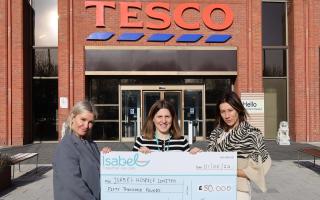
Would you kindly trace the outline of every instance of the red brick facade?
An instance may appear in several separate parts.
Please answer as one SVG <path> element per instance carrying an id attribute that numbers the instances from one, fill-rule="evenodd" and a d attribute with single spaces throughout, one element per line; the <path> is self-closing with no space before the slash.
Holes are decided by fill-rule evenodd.
<path id="1" fill-rule="evenodd" d="M 297 141 L 320 141 L 319 104 L 319 42 L 320 15 L 317 11 L 320 7 L 320 1 L 312 0 L 307 1 L 303 0 L 296 0 L 289 4 L 288 11 L 289 54 L 289 118 L 291 129 L 293 134 L 293 139 Z"/>
<path id="2" fill-rule="evenodd" d="M 29 17 L 30 7 L 22 0 L 8 0 L 0 2 L 0 9 L 2 14 L 0 16 L 0 55 L 1 59 L 0 63 L 0 108 L 2 112 L 0 119 L 1 126 L 0 129 L 0 145 L 21 145 L 25 143 L 31 142 L 31 83 L 31 69 L 29 59 L 25 56 L 31 54 L 30 50 L 25 47 L 27 36 L 25 32 L 28 28 L 27 27 L 30 22 L 26 23 L 25 19 Z"/>
<path id="3" fill-rule="evenodd" d="M 85 97 L 85 65 L 84 50 L 85 46 L 227 46 L 237 47 L 237 63 L 238 73 L 235 85 L 236 92 L 263 92 L 262 58 L 261 1 L 251 0 L 223 0 L 206 1 L 194 0 L 174 1 L 164 0 L 160 1 L 170 3 L 171 11 L 178 3 L 187 2 L 199 3 L 201 8 L 213 3 L 220 3 L 227 4 L 232 10 L 234 14 L 234 20 L 231 27 L 223 31 L 215 33 L 231 34 L 233 38 L 225 43 L 217 44 L 210 44 L 202 42 L 186 44 L 182 43 L 176 43 L 173 39 L 165 43 L 150 43 L 143 39 L 138 42 L 118 42 L 116 36 L 105 42 L 86 41 L 86 37 L 93 32 L 100 31 L 113 32 L 117 35 L 124 32 L 143 32 L 148 36 L 159 31 L 148 29 L 131 29 L 119 28 L 119 4 L 116 0 L 116 9 L 105 8 L 105 28 L 96 28 L 96 7 L 85 8 L 85 0 L 58 0 L 59 23 L 58 62 L 59 83 L 58 92 L 58 97 L 69 97 L 69 108 L 77 101 Z M 295 141 L 320 141 L 319 90 L 320 85 L 319 70 L 319 50 L 320 12 L 320 3 L 316 0 L 297 0 L 288 2 L 288 31 L 289 45 L 288 54 L 289 60 L 288 69 L 289 85 L 288 92 L 290 136 Z M 0 59 L 0 107 L 4 114 L 0 116 L 0 121 L 2 125 L 0 129 L 0 145 L 20 145 L 28 141 L 24 115 L 27 103 L 23 101 L 25 88 L 23 70 L 25 69 L 23 55 L 22 31 L 24 24 L 22 24 L 22 0 L 9 0 L 0 2 L 0 9 L 3 13 L 0 17 L 0 56 L 4 59 Z M 202 23 L 200 30 L 192 31 L 183 30 L 172 21 L 170 28 L 162 31 L 179 35 L 185 33 L 200 33 L 206 36 L 216 32 L 209 29 Z M 184 15 L 184 19 L 189 22 L 201 20 L 197 12 L 187 11 Z M 70 110 L 59 108 L 59 127 Z M 141 11 L 137 18 L 144 22 L 152 20 Z M 144 5 L 148 1 L 142 1 Z"/>

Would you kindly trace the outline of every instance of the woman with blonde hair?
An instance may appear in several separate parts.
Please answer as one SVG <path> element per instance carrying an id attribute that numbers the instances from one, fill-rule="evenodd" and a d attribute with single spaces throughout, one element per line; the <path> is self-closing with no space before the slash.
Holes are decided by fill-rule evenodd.
<path id="1" fill-rule="evenodd" d="M 56 149 L 53 160 L 53 177 L 54 199 L 61 200 L 67 200 L 71 199 L 76 200 L 96 200 L 100 199 L 100 153 L 96 143 L 91 140 L 90 136 L 94 121 L 97 117 L 97 112 L 94 106 L 88 101 L 79 101 L 72 109 L 64 125 L 65 134 L 63 138 Z M 112 150 L 105 146 L 102 151 L 106 154 Z"/>

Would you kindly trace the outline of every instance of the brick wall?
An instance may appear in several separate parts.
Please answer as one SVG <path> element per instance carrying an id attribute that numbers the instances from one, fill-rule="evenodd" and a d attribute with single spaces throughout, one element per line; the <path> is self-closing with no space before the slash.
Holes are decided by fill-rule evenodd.
<path id="1" fill-rule="evenodd" d="M 8 128 L 7 124 L 8 118 L 8 113 L 7 111 L 8 107 L 7 102 L 8 98 L 7 91 L 7 67 L 8 63 L 7 56 L 7 31 L 8 33 L 7 26 L 7 1 L 0 1 L 0 9 L 2 13 L 0 16 L 0 57 L 3 59 L 0 59 L 0 109 L 3 113 L 0 117 L 0 122 L 3 126 L 0 126 L 0 145 L 7 145 L 8 143 Z"/>
<path id="2" fill-rule="evenodd" d="M 234 46 L 238 48 L 238 75 L 235 85 L 237 92 L 263 92 L 262 66 L 261 25 L 261 1 L 250 0 L 246 1 L 239 0 L 221 1 L 195 1 L 191 0 L 182 2 L 197 2 L 201 4 L 201 8 L 212 3 L 226 3 L 230 6 L 234 13 L 234 22 L 231 27 L 221 33 L 231 34 L 233 38 L 227 42 L 222 44 L 207 44 L 203 42 L 188 44 L 177 44 L 174 40 L 164 43 L 148 43 L 145 38 L 158 31 L 145 28 L 139 29 L 119 29 L 119 5 L 116 1 L 116 9 L 105 8 L 105 28 L 95 28 L 96 9 L 92 7 L 85 9 L 83 0 L 72 5 L 73 14 L 71 19 L 68 11 L 69 1 L 59 1 L 64 7 L 59 10 L 60 19 L 68 20 L 60 23 L 59 31 L 60 29 L 59 37 L 64 36 L 60 38 L 59 49 L 63 49 L 59 53 L 59 71 L 68 72 L 72 70 L 71 76 L 64 74 L 59 77 L 60 91 L 59 97 L 63 93 L 71 98 L 71 105 L 72 103 L 85 97 L 84 64 L 84 46 Z M 310 0 L 310 1 L 297 0 L 290 3 L 288 15 L 289 17 L 289 88 L 289 121 L 293 140 L 300 141 L 319 141 L 319 96 L 319 42 L 317 38 L 319 27 L 319 16 L 317 10 L 320 6 L 320 2 Z M 107 31 L 114 32 L 116 36 L 106 42 L 102 42 L 86 41 L 85 38 L 91 33 L 98 31 Z M 215 32 L 209 29 L 202 24 L 200 30 L 194 31 L 188 31 L 180 29 L 173 21 L 170 27 L 163 32 L 172 33 L 178 35 L 185 33 L 201 33 L 206 36 Z M 147 35 L 138 42 L 118 42 L 115 37 L 124 32 L 142 32 Z M 197 12 L 188 11 L 184 14 L 184 18 L 191 21 L 201 19 Z M 146 22 L 151 20 L 143 12 L 139 12 L 138 16 L 139 20 Z M 164 2 L 170 2 L 171 10 L 182 1 L 161 1 Z M 65 118 L 67 111 L 60 109 L 60 120 Z M 67 47 L 68 41 L 71 36 L 73 44 L 72 48 Z M 70 23 L 74 25 L 72 29 L 69 27 Z"/>
<path id="3" fill-rule="evenodd" d="M 29 115 L 25 112 L 26 108 L 30 108 L 31 99 L 27 100 L 30 95 L 25 88 L 25 84 L 27 83 L 27 67 L 25 67 L 24 50 L 24 28 L 23 19 L 25 8 L 24 0 L 9 0 L 0 2 L 1 15 L 0 22 L 1 35 L 0 36 L 0 57 L 1 55 L 0 76 L 1 81 L 0 88 L 0 92 L 1 98 L 0 103 L 0 107 L 3 113 L 0 118 L 1 127 L 0 130 L 0 145 L 22 145 L 26 136 L 30 135 L 30 124 L 26 125 L 26 117 L 30 120 L 31 114 L 29 111 Z M 7 17 L 11 15 L 11 19 Z"/>
<path id="4" fill-rule="evenodd" d="M 200 30 L 190 31 L 184 30 L 177 26 L 172 19 L 171 26 L 167 29 L 162 31 L 156 30 L 152 30 L 145 28 L 131 29 L 119 27 L 119 4 L 116 0 L 116 9 L 105 8 L 105 28 L 96 28 L 96 7 L 85 8 L 85 0 L 74 2 L 72 6 L 69 0 L 63 0 L 59 2 L 59 96 L 68 96 L 70 100 L 70 107 L 77 101 L 85 97 L 85 83 L 84 46 L 234 46 L 238 48 L 238 77 L 236 83 L 236 89 L 240 92 L 260 92 L 263 90 L 262 81 L 262 60 L 261 56 L 256 56 L 255 54 L 261 55 L 261 2 L 252 0 L 251 1 L 233 0 L 228 1 L 227 3 L 234 12 L 234 21 L 231 27 L 223 31 L 213 31 L 209 29 L 201 22 Z M 206 36 L 215 33 L 231 34 L 233 38 L 227 42 L 222 44 L 212 44 L 204 43 L 204 39 L 200 42 L 187 44 L 183 43 L 176 43 L 173 39 L 165 43 L 154 43 L 146 42 L 146 39 L 150 34 L 162 32 L 175 34 L 176 36 L 187 33 L 200 33 Z M 114 32 L 115 36 L 106 42 L 86 41 L 86 37 L 91 33 L 98 31 Z M 138 42 L 117 42 L 117 36 L 125 32 L 142 32 L 146 35 Z M 176 7 L 178 3 L 189 2 L 199 3 L 201 9 L 210 4 L 215 3 L 226 3 L 225 1 L 202 1 L 198 0 L 180 1 L 174 1 L 164 0 L 163 2 L 169 2 L 172 16 L 172 10 Z M 183 14 L 187 22 L 201 21 L 201 15 L 193 10 L 189 10 Z M 59 125 L 65 119 L 69 109 L 59 109 Z M 139 11 L 138 19 L 145 23 L 148 21 L 157 22 L 147 17 L 143 11 Z M 151 1 L 143 1 L 143 10 L 146 2 L 153 2 Z M 73 15 L 69 13 L 70 7 L 72 7 Z M 216 15 L 218 18 L 224 15 L 222 13 Z M 69 26 L 73 23 L 73 27 Z"/>
<path id="5" fill-rule="evenodd" d="M 289 19 L 289 100 L 289 125 L 291 128 L 292 139 L 296 141 L 319 141 L 320 137 L 319 122 L 319 43 L 320 45 L 319 38 L 320 18 L 318 11 L 320 8 L 320 2 L 315 0 L 306 1 L 302 0 L 297 0 L 290 4 L 288 11 Z"/>
<path id="6" fill-rule="evenodd" d="M 231 27 L 221 33 L 232 35 L 232 39 L 222 44 L 209 44 L 202 42 L 186 44 L 182 43 L 178 44 L 173 40 L 165 43 L 155 43 L 145 42 L 148 36 L 159 31 L 144 28 L 140 29 L 119 29 L 119 8 L 118 1 L 116 1 L 116 9 L 105 8 L 105 28 L 95 28 L 95 8 L 91 7 L 86 9 L 84 5 L 85 0 L 58 0 L 59 24 L 58 62 L 59 70 L 59 97 L 69 97 L 69 108 L 77 101 L 85 97 L 84 46 L 233 46 L 238 48 L 238 74 L 235 86 L 238 92 L 263 92 L 262 73 L 261 19 L 261 1 L 251 0 L 208 1 L 192 0 L 178 1 L 164 0 L 160 2 L 169 2 L 172 10 L 178 3 L 187 2 L 198 2 L 202 10 L 207 5 L 213 3 L 227 3 L 234 12 L 234 21 Z M 288 15 L 289 19 L 288 25 L 289 47 L 289 116 L 290 130 L 293 140 L 300 141 L 320 141 L 319 104 L 319 45 L 320 15 L 319 17 L 320 2 L 316 0 L 296 0 L 289 3 Z M 0 127 L 0 145 L 22 145 L 28 134 L 26 129 L 26 105 L 30 105 L 25 100 L 27 95 L 25 83 L 27 79 L 23 47 L 23 7 L 22 0 L 15 1 L 9 0 L 0 2 L 0 9 L 2 13 L 0 17 L 0 54 L 1 58 L 0 63 L 0 109 L 5 112 L 0 117 L 0 122 L 4 125 Z M 104 31 L 114 32 L 118 35 L 124 32 L 143 32 L 147 35 L 138 42 L 117 42 L 116 36 L 105 42 L 86 41 L 85 39 L 91 32 Z M 219 32 L 210 30 L 202 23 L 199 31 L 184 31 L 173 22 L 165 32 L 178 35 L 186 33 L 200 33 L 206 36 Z M 189 22 L 202 20 L 197 12 L 190 10 L 183 14 Z M 67 116 L 69 109 L 60 109 L 58 119 L 60 127 L 62 122 Z M 152 21 L 141 11 L 137 17 L 142 21 Z M 8 19 L 8 11 L 12 12 L 12 18 Z"/>

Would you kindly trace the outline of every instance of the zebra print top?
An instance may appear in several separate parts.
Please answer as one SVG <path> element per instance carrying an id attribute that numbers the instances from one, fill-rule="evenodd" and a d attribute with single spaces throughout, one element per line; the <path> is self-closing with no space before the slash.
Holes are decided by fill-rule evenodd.
<path id="1" fill-rule="evenodd" d="M 224 131 L 222 128 L 218 127 L 213 130 L 210 136 L 209 143 L 207 150 L 216 152 L 235 151 L 238 153 L 238 158 L 251 158 L 253 161 L 258 162 L 260 156 L 263 163 L 267 158 L 268 160 L 269 154 L 266 149 L 263 136 L 260 130 L 254 127 L 244 120 L 243 122 L 241 122 L 237 128 L 233 130 L 219 143 L 217 141 L 220 136 Z"/>
<path id="2" fill-rule="evenodd" d="M 148 148 L 152 151 L 189 151 L 190 149 L 190 147 L 187 140 L 182 135 L 180 138 L 176 139 L 169 139 L 165 140 L 157 139 L 155 138 L 151 140 L 143 138 L 143 136 L 139 136 L 136 140 L 132 150 L 134 151 L 138 151 L 140 147 L 144 146 Z"/>

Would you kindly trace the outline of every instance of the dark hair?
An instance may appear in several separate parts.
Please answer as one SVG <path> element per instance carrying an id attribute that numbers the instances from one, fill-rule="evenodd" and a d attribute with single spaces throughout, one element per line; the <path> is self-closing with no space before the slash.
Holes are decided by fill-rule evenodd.
<path id="1" fill-rule="evenodd" d="M 228 92 L 223 95 L 223 97 L 218 101 L 217 105 L 216 122 L 218 127 L 225 129 L 223 130 L 228 130 L 229 126 L 225 123 L 220 113 L 220 105 L 223 103 L 227 103 L 233 108 L 237 111 L 239 118 L 239 123 L 240 123 L 247 120 L 248 113 L 247 112 L 241 101 L 239 96 L 234 92 Z"/>
<path id="2" fill-rule="evenodd" d="M 158 100 L 151 107 L 146 120 L 143 126 L 142 131 L 144 137 L 148 139 L 153 139 L 155 135 L 154 136 L 156 129 L 153 120 L 157 112 L 161 109 L 168 109 L 172 117 L 172 124 L 169 130 L 172 135 L 172 137 L 176 139 L 180 137 L 181 135 L 181 131 L 178 122 L 177 116 L 174 108 L 172 104 L 165 100 Z"/>

